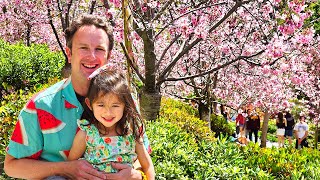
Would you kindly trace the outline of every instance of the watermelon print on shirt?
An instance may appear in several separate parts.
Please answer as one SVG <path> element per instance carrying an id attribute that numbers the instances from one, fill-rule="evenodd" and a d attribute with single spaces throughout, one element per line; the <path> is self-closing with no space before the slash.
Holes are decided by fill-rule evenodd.
<path id="1" fill-rule="evenodd" d="M 73 142 L 74 137 L 77 131 L 78 131 L 77 120 L 81 118 L 83 111 L 82 105 L 77 98 L 71 82 L 71 78 L 69 78 L 59 82 L 45 90 L 35 95 L 26 105 L 21 111 L 15 128 L 8 146 L 6 149 L 7 153 L 18 159 L 25 158 L 39 159 L 52 162 L 64 161 L 66 160 Z M 148 152 L 151 153 L 150 145 L 146 133 L 143 137 L 144 144 Z"/>
<path id="2" fill-rule="evenodd" d="M 11 140 L 6 152 L 16 158 L 27 158 L 40 159 L 54 162 L 66 160 L 77 130 L 76 120 L 80 118 L 83 111 L 81 104 L 78 101 L 71 83 L 71 79 L 69 78 L 60 82 L 37 94 L 29 101 L 20 113 L 17 124 L 13 132 Z"/>

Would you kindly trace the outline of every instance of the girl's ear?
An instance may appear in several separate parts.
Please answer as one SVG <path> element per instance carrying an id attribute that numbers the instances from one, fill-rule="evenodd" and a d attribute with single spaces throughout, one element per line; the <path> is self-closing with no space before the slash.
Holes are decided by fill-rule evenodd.
<path id="1" fill-rule="evenodd" d="M 90 101 L 88 98 L 85 98 L 85 102 L 89 109 L 92 111 L 92 109 Z"/>

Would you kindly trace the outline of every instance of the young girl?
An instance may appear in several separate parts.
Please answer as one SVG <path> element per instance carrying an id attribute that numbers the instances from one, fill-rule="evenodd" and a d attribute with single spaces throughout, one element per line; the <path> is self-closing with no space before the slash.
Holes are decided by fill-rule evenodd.
<path id="1" fill-rule="evenodd" d="M 284 145 L 284 137 L 286 124 L 286 120 L 285 120 L 282 112 L 279 112 L 277 116 L 276 124 L 277 128 L 277 133 L 278 143 L 278 147 L 283 147 Z"/>
<path id="2" fill-rule="evenodd" d="M 137 110 L 125 77 L 122 75 L 112 70 L 100 69 L 92 79 L 89 88 L 85 101 L 87 113 L 83 115 L 84 119 L 77 122 L 80 129 L 76 135 L 67 160 L 75 160 L 83 157 L 96 168 L 111 174 L 118 171 L 111 166 L 111 162 L 118 162 L 132 166 L 137 157 L 142 167 L 141 173 L 143 178 L 154 179 L 155 175 L 154 167 L 150 157 L 143 144 L 142 137 L 144 130 L 144 125 Z"/>

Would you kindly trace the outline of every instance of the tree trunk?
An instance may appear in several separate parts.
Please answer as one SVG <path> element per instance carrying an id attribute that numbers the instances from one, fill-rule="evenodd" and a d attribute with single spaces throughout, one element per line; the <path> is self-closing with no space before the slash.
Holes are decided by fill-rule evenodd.
<path id="1" fill-rule="evenodd" d="M 161 98 L 161 94 L 157 92 L 156 93 L 152 93 L 142 90 L 142 92 L 140 95 L 140 101 L 141 113 L 144 120 L 150 120 L 150 121 L 154 120 L 158 117 L 160 109 Z"/>
<path id="2" fill-rule="evenodd" d="M 198 108 L 200 119 L 205 121 L 208 122 L 209 126 L 210 129 L 210 123 L 211 125 L 210 120 L 210 112 L 208 106 L 204 105 L 206 104 L 200 103 L 199 102 L 199 106 Z"/>
<path id="3" fill-rule="evenodd" d="M 318 121 L 316 124 L 315 136 L 314 140 L 315 138 L 315 149 L 318 149 L 318 144 L 319 138 L 318 140 L 319 136 L 319 132 Z"/>
<path id="4" fill-rule="evenodd" d="M 161 96 L 160 92 L 160 88 L 156 85 L 156 57 L 155 53 L 154 42 L 152 38 L 151 39 L 153 32 L 152 30 L 148 30 L 146 31 L 142 31 L 140 34 L 144 42 L 144 48 L 145 70 L 145 77 L 144 86 L 142 89 L 141 95 L 140 104 L 142 115 L 145 120 L 155 120 L 157 117 L 160 110 Z"/>
<path id="5" fill-rule="evenodd" d="M 266 110 L 264 113 L 264 115 L 262 129 L 261 143 L 260 147 L 266 147 L 267 135 L 268 128 L 268 124 L 269 118 L 271 114 Z"/>

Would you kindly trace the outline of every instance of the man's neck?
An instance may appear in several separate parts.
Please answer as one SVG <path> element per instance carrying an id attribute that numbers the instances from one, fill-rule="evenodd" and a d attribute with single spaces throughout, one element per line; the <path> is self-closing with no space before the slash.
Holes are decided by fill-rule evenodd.
<path id="1" fill-rule="evenodd" d="M 71 78 L 72 85 L 76 93 L 81 96 L 86 96 L 87 94 L 88 88 L 90 84 L 90 81 L 84 80 L 86 81 L 78 81 L 76 82 Z"/>

